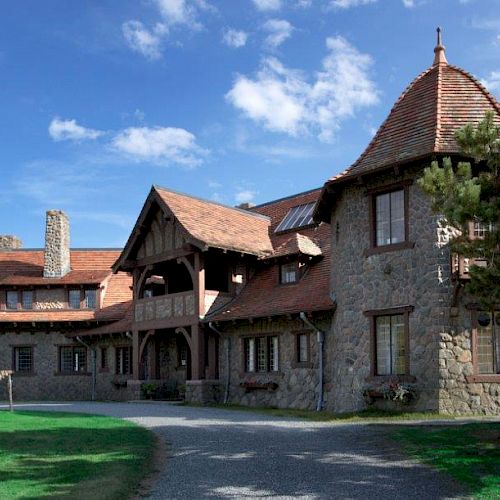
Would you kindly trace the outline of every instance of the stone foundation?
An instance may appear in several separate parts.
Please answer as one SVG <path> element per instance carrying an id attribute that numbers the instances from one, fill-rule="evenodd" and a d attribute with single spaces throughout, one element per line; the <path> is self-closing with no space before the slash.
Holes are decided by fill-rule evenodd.
<path id="1" fill-rule="evenodd" d="M 186 382 L 186 402 L 190 403 L 199 404 L 217 403 L 221 402 L 222 392 L 221 382 L 218 380 L 190 380 Z"/>

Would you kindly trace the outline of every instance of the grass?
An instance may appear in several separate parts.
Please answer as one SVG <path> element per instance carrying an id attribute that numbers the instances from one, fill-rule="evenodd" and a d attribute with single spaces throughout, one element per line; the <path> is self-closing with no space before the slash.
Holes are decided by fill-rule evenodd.
<path id="1" fill-rule="evenodd" d="M 484 423 L 479 424 L 468 424 L 456 426 L 422 427 L 423 426 L 405 428 L 394 433 L 393 437 L 399 442 L 410 456 L 430 465 L 439 470 L 447 473 L 469 488 L 471 494 L 480 499 L 500 499 L 500 423 Z"/>
<path id="2" fill-rule="evenodd" d="M 132 423 L 123 420 L 101 416 L 52 412 L 0 411 L 0 499 L 50 498 L 93 499 L 106 499 L 127 498 L 136 490 L 142 478 L 149 470 L 155 448 L 155 438 L 151 432 Z"/>
<path id="3" fill-rule="evenodd" d="M 452 420 L 453 416 L 439 414 L 434 412 L 412 412 L 392 411 L 373 409 L 369 409 L 357 412 L 339 414 L 326 411 L 317 412 L 312 410 L 284 409 L 273 407 L 253 407 L 231 404 L 194 405 L 190 403 L 182 403 L 186 406 L 208 406 L 223 409 L 243 411 L 258 413 L 280 417 L 287 417 L 322 422 L 351 422 L 373 421 L 377 422 L 415 420 L 430 420 L 444 418 Z"/>

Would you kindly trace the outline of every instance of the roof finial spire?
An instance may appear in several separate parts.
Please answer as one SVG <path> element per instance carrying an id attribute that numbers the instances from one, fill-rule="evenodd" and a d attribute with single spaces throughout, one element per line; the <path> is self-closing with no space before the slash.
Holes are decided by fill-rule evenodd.
<path id="1" fill-rule="evenodd" d="M 435 48 L 434 49 L 435 56 L 433 65 L 441 64 L 442 63 L 447 64 L 447 61 L 445 53 L 445 48 L 442 44 L 441 28 L 437 26 L 437 44 Z"/>

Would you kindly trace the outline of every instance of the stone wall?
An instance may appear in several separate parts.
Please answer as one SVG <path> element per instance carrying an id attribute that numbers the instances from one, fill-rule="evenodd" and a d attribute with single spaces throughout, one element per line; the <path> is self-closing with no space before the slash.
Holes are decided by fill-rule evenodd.
<path id="1" fill-rule="evenodd" d="M 60 373 L 58 365 L 59 357 L 58 350 L 61 345 L 80 345 L 76 341 L 66 338 L 63 334 L 54 331 L 48 332 L 0 332 L 0 370 L 12 368 L 13 346 L 33 346 L 33 362 L 34 370 L 32 374 L 22 374 L 18 373 L 13 375 L 13 390 L 15 400 L 90 400 L 92 395 L 92 352 L 87 349 L 86 371 L 81 373 L 64 374 Z M 97 368 L 96 377 L 96 400 L 132 400 L 127 381 L 132 375 L 116 375 L 115 358 L 115 346 L 131 345 L 129 339 L 109 339 L 96 344 L 97 352 L 96 364 Z M 104 370 L 101 369 L 102 346 L 107 348 L 108 367 Z M 7 398 L 6 385 L 0 382 L 0 401 Z"/>
<path id="2" fill-rule="evenodd" d="M 251 406 L 271 406 L 283 408 L 315 409 L 319 393 L 318 359 L 318 346 L 315 333 L 309 331 L 302 321 L 298 320 L 279 319 L 271 321 L 263 320 L 232 325 L 226 325 L 223 329 L 225 340 L 220 342 L 219 358 L 221 390 L 224 394 L 227 377 L 227 347 L 229 341 L 230 351 L 230 369 L 229 402 Z M 255 373 L 245 373 L 244 360 L 244 337 L 263 334 L 277 335 L 279 339 L 279 372 Z M 296 362 L 296 336 L 297 332 L 310 332 L 310 364 L 300 367 Z M 331 318 L 328 314 L 313 320 L 324 331 L 330 330 Z M 277 384 L 276 388 L 266 388 L 252 389 L 243 385 L 260 384 Z M 325 352 L 325 366 L 329 363 Z M 328 332 L 325 337 L 330 337 Z"/>
<path id="3" fill-rule="evenodd" d="M 464 414 L 479 413 L 500 414 L 500 385 L 496 383 L 471 383 L 467 379 L 472 372 L 471 318 L 466 306 L 473 299 L 462 296 L 457 305 L 453 298 L 455 282 L 451 274 L 451 257 L 448 242 L 452 234 L 440 218 L 431 212 L 429 200 L 415 182 L 409 186 L 409 240 L 414 243 L 414 248 L 368 255 L 370 227 L 367 188 L 386 185 L 402 180 L 386 174 L 367 186 L 353 185 L 346 187 L 336 201 L 331 220 L 332 234 L 332 254 L 331 287 L 337 298 L 337 309 L 334 316 L 331 340 L 328 344 L 328 356 L 331 361 L 327 368 L 331 384 L 327 388 L 327 407 L 335 412 L 355 411 L 366 407 L 362 390 L 385 380 L 371 376 L 371 349 L 370 320 L 363 311 L 409 306 L 415 308 L 409 315 L 409 352 L 410 376 L 414 377 L 419 397 L 409 409 L 418 411 L 427 410 Z M 416 171 L 405 173 L 405 179 L 415 179 Z"/>
<path id="4" fill-rule="evenodd" d="M 377 254 L 367 255 L 370 244 L 369 198 L 365 189 L 394 183 L 403 179 L 387 174 L 367 186 L 353 185 L 346 188 L 338 200 L 331 219 L 332 234 L 332 258 L 331 287 L 337 298 L 337 310 L 334 316 L 331 347 L 332 362 L 329 368 L 333 385 L 328 403 L 329 409 L 340 412 L 360 410 L 366 406 L 362 391 L 370 384 L 378 381 L 371 379 L 371 352 L 370 321 L 363 311 L 409 306 L 413 306 L 414 310 L 409 316 L 409 349 L 410 375 L 415 377 L 420 397 L 414 409 L 420 410 L 438 410 L 439 371 L 438 358 L 440 333 L 447 328 L 452 289 L 450 278 L 450 256 L 447 246 L 438 247 L 439 218 L 432 214 L 427 198 L 415 183 L 409 185 L 409 240 L 414 243 L 414 248 Z M 412 173 L 404 175 L 406 179 L 413 179 Z"/>
<path id="5" fill-rule="evenodd" d="M 47 211 L 46 220 L 45 246 L 44 261 L 44 269 L 43 276 L 49 278 L 59 278 L 64 276 L 71 270 L 70 259 L 70 231 L 68 218 L 64 212 L 56 210 Z"/>

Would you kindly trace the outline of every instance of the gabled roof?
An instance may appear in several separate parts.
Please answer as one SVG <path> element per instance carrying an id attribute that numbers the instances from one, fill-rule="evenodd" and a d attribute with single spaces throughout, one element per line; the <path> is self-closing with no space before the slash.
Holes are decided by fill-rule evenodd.
<path id="1" fill-rule="evenodd" d="M 299 205 L 316 201 L 322 189 L 316 189 L 251 208 L 253 210 L 271 217 L 270 234 L 274 249 L 272 257 L 277 257 L 276 261 L 261 262 L 255 274 L 249 281 L 238 296 L 218 312 L 206 317 L 204 321 L 225 321 L 239 319 L 275 316 L 294 313 L 331 310 L 334 306 L 329 293 L 330 259 L 330 227 L 324 224 L 314 227 L 309 226 L 285 233 L 275 234 L 274 230 L 290 209 Z M 280 258 L 291 258 L 299 254 L 317 257 L 312 259 L 300 281 L 295 284 L 280 285 Z"/>
<path id="2" fill-rule="evenodd" d="M 147 217 L 154 202 L 158 204 L 165 212 L 174 216 L 185 232 L 189 242 L 199 248 L 210 247 L 254 255 L 261 257 L 272 253 L 272 247 L 268 232 L 270 222 L 269 218 L 259 214 L 202 199 L 157 186 L 153 186 L 147 198 L 135 225 L 121 255 L 113 267 L 115 271 L 123 268 L 124 263 L 132 253 L 140 237 L 140 229 Z"/>
<path id="3" fill-rule="evenodd" d="M 434 64 L 415 79 L 403 92 L 365 150 L 351 166 L 339 174 L 332 177 L 327 181 L 326 186 L 352 180 L 391 167 L 430 157 L 437 154 L 442 155 L 460 154 L 460 148 L 455 139 L 455 132 L 466 124 L 479 122 L 487 111 L 492 111 L 500 124 L 500 105 L 478 80 L 462 69 L 448 64 L 439 38 L 435 51 L 436 55 Z M 327 200 L 323 196 L 321 202 L 316 209 L 315 219 L 325 220 L 328 216 L 326 212 Z"/>
<path id="4" fill-rule="evenodd" d="M 172 211 L 174 215 L 191 236 L 207 246 L 257 255 L 265 255 L 272 252 L 272 248 L 268 233 L 270 222 L 268 217 L 255 213 L 197 198 L 156 186 L 154 188 L 167 207 Z"/>
<path id="5" fill-rule="evenodd" d="M 122 318 L 126 311 L 127 302 L 131 299 L 132 295 L 130 287 L 132 283 L 131 278 L 124 273 L 112 274 L 111 266 L 121 252 L 116 249 L 71 249 L 71 271 L 62 278 L 43 278 L 44 253 L 43 249 L 0 250 L 0 286 L 47 286 L 56 287 L 61 286 L 100 285 L 105 287 L 105 291 L 101 310 L 66 310 L 54 309 L 50 310 L 0 311 L 0 322 L 42 322 L 71 321 L 112 321 Z"/>

